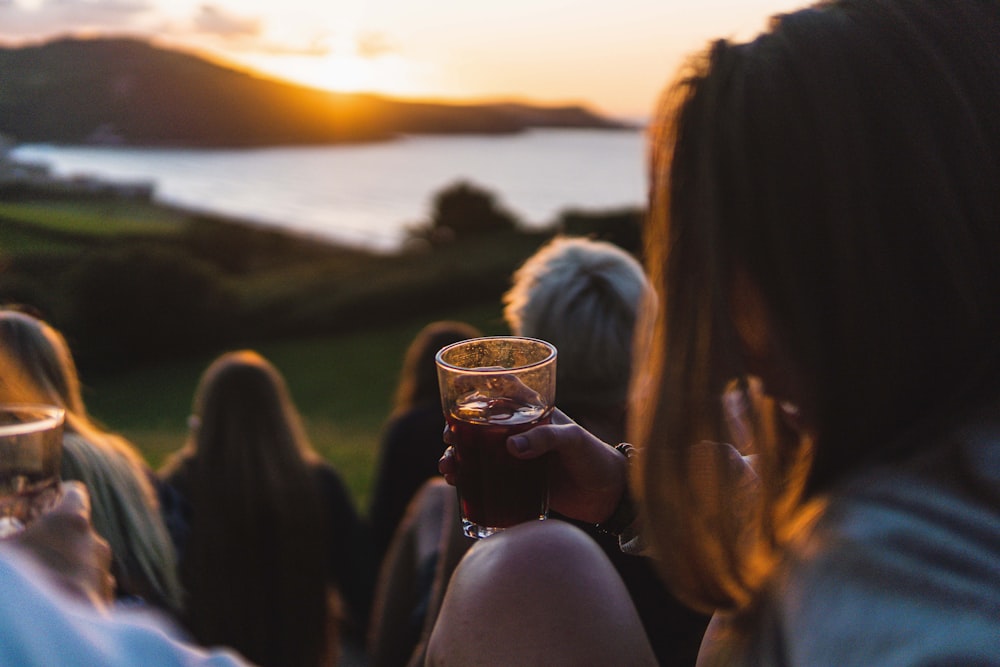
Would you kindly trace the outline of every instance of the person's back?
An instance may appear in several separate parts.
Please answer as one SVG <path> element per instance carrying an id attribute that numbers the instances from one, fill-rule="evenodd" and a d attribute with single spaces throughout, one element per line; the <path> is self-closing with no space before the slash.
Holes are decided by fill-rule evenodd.
<path id="1" fill-rule="evenodd" d="M 91 525 L 89 494 L 81 483 L 71 481 L 60 484 L 61 495 L 55 506 L 30 523 L 23 531 L 0 541 L 0 585 L 5 593 L 0 598 L 0 664 L 28 666 L 71 665 L 134 666 L 155 667 L 161 665 L 240 667 L 247 664 L 229 651 L 205 651 L 181 637 L 177 627 L 161 614 L 111 604 L 113 581 L 110 571 L 111 554 L 107 542 L 98 536 Z M 0 350 L 0 365 L 5 367 Z"/>
<path id="2" fill-rule="evenodd" d="M 184 621 L 199 643 L 231 646 L 260 666 L 313 666 L 334 664 L 338 646 L 334 580 L 332 572 L 333 550 L 364 550 L 363 535 L 334 533 L 332 523 L 338 513 L 357 520 L 352 506 L 334 508 L 331 502 L 350 501 L 336 473 L 311 450 L 282 377 L 274 367 L 256 353 L 245 351 L 220 356 L 205 372 L 197 392 L 190 441 L 161 473 L 187 502 L 191 529 L 180 552 L 181 576 L 188 594 Z M 368 579 L 362 572 L 346 573 L 341 576 Z"/>
<path id="3" fill-rule="evenodd" d="M 442 437 L 444 421 L 440 402 L 434 356 L 439 349 L 451 343 L 480 335 L 477 329 L 465 323 L 452 321 L 438 321 L 426 325 L 412 341 L 406 353 L 400 374 L 394 410 L 384 427 L 373 484 L 369 515 L 377 557 L 381 562 L 410 501 L 424 482 L 437 475 L 437 461 L 444 448 Z"/>

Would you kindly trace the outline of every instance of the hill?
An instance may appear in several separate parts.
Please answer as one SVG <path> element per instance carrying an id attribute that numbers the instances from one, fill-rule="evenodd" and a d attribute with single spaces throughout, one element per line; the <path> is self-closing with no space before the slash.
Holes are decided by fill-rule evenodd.
<path id="1" fill-rule="evenodd" d="M 454 133 L 511 133 L 534 127 L 617 128 L 624 125 L 576 106 L 550 108 L 520 104 L 448 104 L 397 100 L 376 95 L 333 93 L 256 77 L 183 52 L 164 49 L 136 39 L 66 39 L 17 48 L 0 48 L 0 132 L 19 142 L 159 146 L 239 147 L 373 141 L 390 139 L 401 134 Z"/>

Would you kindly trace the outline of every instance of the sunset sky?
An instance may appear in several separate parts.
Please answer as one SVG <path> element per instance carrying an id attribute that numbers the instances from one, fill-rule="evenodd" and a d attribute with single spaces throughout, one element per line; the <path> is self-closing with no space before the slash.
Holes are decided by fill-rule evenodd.
<path id="1" fill-rule="evenodd" d="M 544 103 L 582 103 L 604 113 L 633 118 L 647 115 L 684 55 L 700 48 L 710 37 L 749 37 L 761 28 L 769 15 L 807 4 L 801 0 L 210 0 L 0 0 L 0 42 L 11 45 L 63 35 L 133 35 L 154 37 L 164 45 L 204 50 L 231 63 L 321 88 L 372 91 L 401 96 L 459 99 L 515 99 Z"/>

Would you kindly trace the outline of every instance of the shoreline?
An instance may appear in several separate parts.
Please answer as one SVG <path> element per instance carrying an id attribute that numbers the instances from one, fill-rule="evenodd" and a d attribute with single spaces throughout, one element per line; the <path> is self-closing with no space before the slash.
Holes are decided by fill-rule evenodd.
<path id="1" fill-rule="evenodd" d="M 13 154 L 18 160 L 48 164 L 54 177 L 69 179 L 80 173 L 96 174 L 96 181 L 154 184 L 149 196 L 158 204 L 193 214 L 232 219 L 263 228 L 278 229 L 337 245 L 382 254 L 402 251 L 411 226 L 425 223 L 437 192 L 462 181 L 489 192 L 529 230 L 548 226 L 567 211 L 597 211 L 644 205 L 645 193 L 643 161 L 644 134 L 638 131 L 561 129 L 531 130 L 513 135 L 404 135 L 393 141 L 373 144 L 292 146 L 251 149 L 198 149 L 74 146 L 20 144 Z"/>

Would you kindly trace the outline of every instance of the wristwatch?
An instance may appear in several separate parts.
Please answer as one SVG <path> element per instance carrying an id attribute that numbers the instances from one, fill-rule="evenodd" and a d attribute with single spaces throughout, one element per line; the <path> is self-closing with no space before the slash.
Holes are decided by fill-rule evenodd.
<path id="1" fill-rule="evenodd" d="M 613 536 L 618 537 L 630 526 L 634 523 L 637 517 L 637 509 L 627 483 L 617 507 L 608 519 L 596 525 L 597 530 Z M 628 443 L 620 443 L 614 448 L 623 454 L 630 463 L 636 451 L 634 446 Z"/>

